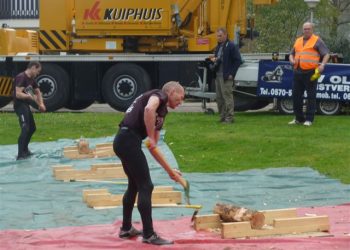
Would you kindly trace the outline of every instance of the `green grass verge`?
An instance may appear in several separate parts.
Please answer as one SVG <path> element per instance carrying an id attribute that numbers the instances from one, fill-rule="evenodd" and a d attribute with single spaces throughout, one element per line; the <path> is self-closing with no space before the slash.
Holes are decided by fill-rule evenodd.
<path id="1" fill-rule="evenodd" d="M 213 172 L 238 171 L 256 168 L 262 169 L 272 167 L 303 167 L 308 166 L 330 177 L 338 179 L 345 183 L 350 183 L 350 120 L 348 116 L 317 116 L 316 121 L 312 127 L 296 126 L 287 125 L 293 116 L 283 116 L 273 113 L 236 113 L 236 123 L 232 125 L 225 125 L 218 123 L 218 116 L 205 115 L 201 113 L 172 113 L 167 116 L 165 127 L 166 131 L 165 140 L 173 152 L 183 172 Z M 115 134 L 122 115 L 113 113 L 36 113 L 35 118 L 38 129 L 31 141 L 54 141 L 61 138 L 69 138 L 76 139 L 82 136 L 89 138 L 109 136 Z M 0 144 L 16 144 L 19 131 L 17 116 L 13 113 L 0 113 L 0 129 L 1 139 Z"/>

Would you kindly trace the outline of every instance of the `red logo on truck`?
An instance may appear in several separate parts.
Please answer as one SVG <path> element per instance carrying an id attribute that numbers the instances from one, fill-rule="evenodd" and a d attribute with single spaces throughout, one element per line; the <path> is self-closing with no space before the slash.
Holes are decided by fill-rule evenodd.
<path id="1" fill-rule="evenodd" d="M 94 20 L 98 20 L 100 19 L 99 15 L 100 9 L 98 8 L 100 3 L 98 0 L 96 3 L 95 1 L 95 3 L 91 9 L 86 9 L 84 15 L 84 20 L 90 19 Z"/>

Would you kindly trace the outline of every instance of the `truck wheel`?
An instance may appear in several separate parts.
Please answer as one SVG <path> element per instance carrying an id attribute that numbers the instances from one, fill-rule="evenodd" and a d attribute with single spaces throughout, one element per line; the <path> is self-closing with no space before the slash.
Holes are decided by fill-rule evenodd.
<path id="1" fill-rule="evenodd" d="M 72 110 L 81 110 L 86 108 L 90 106 L 94 101 L 95 100 L 78 100 L 72 99 L 67 102 L 69 103 L 65 105 L 66 108 Z"/>
<path id="2" fill-rule="evenodd" d="M 37 82 L 40 88 L 46 107 L 47 111 L 54 111 L 59 109 L 65 106 L 68 100 L 69 94 L 69 78 L 67 73 L 61 66 L 54 64 L 48 63 L 42 65 L 42 70 L 41 74 L 37 78 Z"/>
<path id="3" fill-rule="evenodd" d="M 0 108 L 4 107 L 10 103 L 12 99 L 11 97 L 0 96 Z"/>
<path id="4" fill-rule="evenodd" d="M 278 99 L 277 102 L 277 110 L 282 114 L 293 114 L 293 100 L 289 98 L 285 99 Z"/>
<path id="5" fill-rule="evenodd" d="M 341 110 L 341 106 L 339 102 L 330 100 L 320 100 L 317 104 L 317 112 L 322 115 L 334 115 L 339 114 Z"/>
<path id="6" fill-rule="evenodd" d="M 117 64 L 112 66 L 105 74 L 102 81 L 102 94 L 105 101 L 113 108 L 119 111 L 125 111 L 132 103 L 136 97 L 143 93 L 151 88 L 151 82 L 150 78 L 148 74 L 144 69 L 139 66 L 135 64 L 129 63 Z"/>

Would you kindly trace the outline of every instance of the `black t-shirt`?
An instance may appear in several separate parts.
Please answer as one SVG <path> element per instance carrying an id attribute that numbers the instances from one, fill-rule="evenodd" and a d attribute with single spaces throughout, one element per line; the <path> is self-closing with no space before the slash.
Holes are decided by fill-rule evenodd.
<path id="1" fill-rule="evenodd" d="M 130 106 L 125 113 L 125 117 L 124 118 L 119 125 L 119 127 L 127 127 L 131 129 L 141 136 L 143 139 L 147 137 L 146 127 L 144 121 L 144 110 L 147 104 L 150 97 L 152 96 L 156 96 L 159 98 L 160 102 L 158 109 L 156 111 L 156 123 L 155 125 L 157 130 L 161 130 L 164 122 L 165 117 L 168 112 L 167 107 L 168 97 L 162 90 L 156 89 L 144 93 L 135 99 L 135 100 Z"/>
<path id="2" fill-rule="evenodd" d="M 24 87 L 23 92 L 25 92 L 27 87 L 31 86 L 34 89 L 38 88 L 38 86 L 35 80 L 29 77 L 24 73 L 26 72 L 23 72 L 19 74 L 14 78 L 13 91 L 13 97 L 15 101 L 19 99 L 16 98 L 16 87 Z"/>

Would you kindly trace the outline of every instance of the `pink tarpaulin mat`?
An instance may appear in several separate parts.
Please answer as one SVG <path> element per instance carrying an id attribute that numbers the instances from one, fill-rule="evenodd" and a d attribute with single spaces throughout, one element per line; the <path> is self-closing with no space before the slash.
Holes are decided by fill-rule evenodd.
<path id="1" fill-rule="evenodd" d="M 230 250 L 237 249 L 243 250 L 252 249 L 289 249 L 326 250 L 330 249 L 345 250 L 350 250 L 350 203 L 337 206 L 298 208 L 298 215 L 301 216 L 306 214 L 328 215 L 330 220 L 330 235 L 325 237 L 302 237 L 298 236 L 288 237 L 268 237 L 252 239 L 221 239 L 220 235 L 216 233 L 204 231 L 196 232 L 193 228 L 190 221 L 190 217 L 184 217 L 179 219 L 166 221 L 155 221 L 154 226 L 156 231 L 165 238 L 174 240 L 176 244 L 160 247 L 146 244 L 141 242 L 141 236 L 132 240 L 121 240 L 117 236 L 122 221 L 117 221 L 113 224 L 72 227 L 53 228 L 44 230 L 6 230 L 0 231 L 0 249 L 9 250 L 13 249 L 18 250 L 32 250 L 72 249 L 76 250 L 91 249 L 160 249 L 171 249 L 192 250 L 201 249 L 205 250 L 220 249 Z M 134 223 L 135 228 L 141 228 L 140 223 Z"/>

